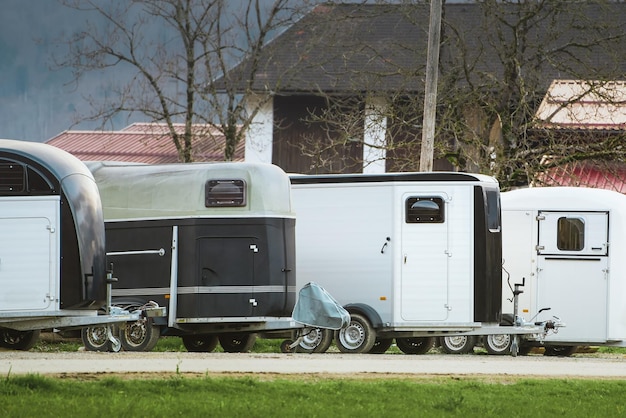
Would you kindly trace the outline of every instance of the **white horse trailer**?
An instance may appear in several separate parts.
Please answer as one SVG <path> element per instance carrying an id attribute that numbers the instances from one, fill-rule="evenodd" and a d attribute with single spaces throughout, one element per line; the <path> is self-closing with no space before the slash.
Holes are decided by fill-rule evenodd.
<path id="1" fill-rule="evenodd" d="M 495 179 L 483 175 L 459 173 L 388 173 L 376 175 L 291 175 L 292 197 L 297 219 L 296 236 L 297 283 L 299 287 L 308 282 L 320 283 L 351 315 L 351 325 L 335 333 L 335 343 L 342 352 L 385 352 L 395 337 L 397 346 L 405 353 L 424 353 L 432 347 L 434 336 L 453 334 L 476 335 L 501 335 L 507 331 L 501 327 L 501 242 L 499 185 Z M 313 351 L 326 351 L 333 337 L 323 336 L 314 343 L 320 345 Z M 513 333 L 530 334 L 515 327 L 506 327 Z"/>
<path id="2" fill-rule="evenodd" d="M 0 347 L 27 350 L 35 344 L 42 329 L 59 328 L 75 328 L 95 324 L 108 324 L 138 319 L 140 314 L 98 315 L 98 311 L 107 301 L 107 290 L 109 277 L 107 273 L 104 234 L 104 224 L 100 199 L 94 179 L 83 163 L 71 155 L 57 148 L 45 144 L 11 140 L 0 140 Z M 120 343 L 110 332 L 111 328 L 106 326 L 104 336 L 106 341 L 119 347 Z"/>
<path id="3" fill-rule="evenodd" d="M 567 325 L 545 339 L 546 354 L 570 355 L 579 345 L 599 345 L 626 346 L 626 305 L 623 300 L 626 293 L 626 257 L 621 253 L 626 246 L 626 196 L 616 192 L 599 189 L 563 187 L 521 189 L 502 193 L 503 265 L 513 283 L 525 279 L 525 290 L 519 297 L 519 310 L 531 319 L 553 315 L 562 318 Z M 504 293 L 503 312 L 512 312 L 510 293 Z M 504 284 L 508 278 L 505 272 Z M 539 312 L 544 308 L 550 311 Z"/>

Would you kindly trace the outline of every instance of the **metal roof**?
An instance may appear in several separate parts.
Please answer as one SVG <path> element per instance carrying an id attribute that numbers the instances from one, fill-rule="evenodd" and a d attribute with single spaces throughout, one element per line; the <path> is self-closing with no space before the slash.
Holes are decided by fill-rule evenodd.
<path id="1" fill-rule="evenodd" d="M 119 131 L 65 131 L 47 141 L 48 144 L 64 150 L 84 161 L 119 161 L 154 164 L 172 163 L 179 162 L 178 153 L 165 124 L 151 123 L 135 123 Z M 206 125 L 194 125 L 195 136 L 193 144 L 193 160 L 199 162 L 224 161 L 225 140 L 223 134 L 214 127 L 210 127 Z M 240 141 L 235 151 L 234 161 L 244 161 L 245 141 Z M 184 128 L 184 124 L 175 124 L 175 129 L 180 133 Z"/>
<path id="2" fill-rule="evenodd" d="M 601 161 L 593 161 L 587 160 L 567 164 L 549 169 L 540 176 L 533 184 L 537 186 L 565 186 L 586 187 L 611 190 L 621 193 L 626 193 L 626 165 L 617 162 Z"/>

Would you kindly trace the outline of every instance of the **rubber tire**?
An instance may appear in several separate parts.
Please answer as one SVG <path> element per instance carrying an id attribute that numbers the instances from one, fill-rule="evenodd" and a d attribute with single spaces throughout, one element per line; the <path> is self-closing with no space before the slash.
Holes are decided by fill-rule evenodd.
<path id="1" fill-rule="evenodd" d="M 311 328 L 309 332 L 304 335 L 303 339 L 297 347 L 296 346 L 294 352 L 305 353 L 325 353 L 331 345 L 333 340 L 333 333 L 331 330 L 319 328 Z"/>
<path id="2" fill-rule="evenodd" d="M 87 351 L 104 352 L 112 351 L 112 345 L 111 341 L 107 338 L 107 326 L 93 326 L 91 327 L 86 327 L 81 330 L 81 338 L 84 345 Z"/>
<path id="3" fill-rule="evenodd" d="M 0 328 L 0 347 L 16 350 L 27 351 L 31 349 L 38 341 L 40 337 L 40 330 L 21 331 L 5 328 Z"/>
<path id="4" fill-rule="evenodd" d="M 219 336 L 219 340 L 220 344 L 225 352 L 232 353 L 243 353 L 248 352 L 251 350 L 255 343 L 257 336 L 255 333 L 241 334 L 234 334 L 223 334 Z"/>
<path id="5" fill-rule="evenodd" d="M 217 335 L 209 334 L 195 334 L 193 335 L 186 335 L 181 337 L 183 344 L 188 352 L 210 352 L 214 351 L 217 346 L 219 341 Z"/>
<path id="6" fill-rule="evenodd" d="M 494 335 L 487 335 L 483 337 L 483 342 L 485 350 L 491 355 L 502 355 L 511 354 L 511 347 L 513 339 L 512 335 L 506 334 L 498 334 Z"/>
<path id="7" fill-rule="evenodd" d="M 568 357 L 574 354 L 578 347 L 576 346 L 563 346 L 549 345 L 545 347 L 544 356 L 549 356 Z"/>
<path id="8" fill-rule="evenodd" d="M 280 345 L 280 349 L 282 353 L 294 353 L 295 351 L 295 347 L 293 348 L 289 347 L 295 342 L 292 340 L 288 340 L 290 339 L 286 340 L 283 340 Z"/>
<path id="9" fill-rule="evenodd" d="M 439 345 L 444 353 L 449 354 L 467 354 L 473 352 L 474 347 L 477 343 L 477 339 L 475 336 L 467 335 L 460 335 L 456 336 L 451 336 L 439 337 L 438 341 Z"/>
<path id="10" fill-rule="evenodd" d="M 409 337 L 407 338 L 396 338 L 396 345 L 403 353 L 412 355 L 417 354 L 424 354 L 431 350 L 434 346 L 436 341 L 436 337 Z"/>
<path id="11" fill-rule="evenodd" d="M 353 354 L 368 353 L 373 347 L 376 340 L 375 332 L 367 319 L 363 316 L 359 314 L 351 314 L 350 322 L 348 326 L 335 332 L 335 343 L 340 351 L 344 353 L 355 353 Z"/>
<path id="12" fill-rule="evenodd" d="M 155 347 L 159 340 L 160 334 L 160 330 L 159 326 L 154 325 L 151 318 L 147 318 L 132 322 L 128 322 L 120 330 L 120 339 L 123 350 L 136 352 L 141 351 L 146 352 L 151 351 Z"/>
<path id="13" fill-rule="evenodd" d="M 387 338 L 385 339 L 377 338 L 372 349 L 368 352 L 371 354 L 384 354 L 391 346 L 393 342 L 393 338 Z"/>

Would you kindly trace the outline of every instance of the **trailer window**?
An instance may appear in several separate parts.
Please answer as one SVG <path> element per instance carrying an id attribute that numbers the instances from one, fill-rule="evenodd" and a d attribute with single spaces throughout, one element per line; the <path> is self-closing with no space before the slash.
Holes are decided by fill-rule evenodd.
<path id="1" fill-rule="evenodd" d="M 246 206 L 246 183 L 242 180 L 208 180 L 205 186 L 205 207 L 227 207 Z"/>
<path id="2" fill-rule="evenodd" d="M 580 218 L 572 218 L 562 217 L 558 219 L 557 228 L 557 249 L 564 251 L 581 251 L 584 247 L 584 220 Z"/>
<path id="3" fill-rule="evenodd" d="M 25 167 L 19 164 L 11 163 L 0 163 L 0 191 L 5 192 L 24 192 L 26 189 L 26 184 Z"/>
<path id="4" fill-rule="evenodd" d="M 487 217 L 488 229 L 493 232 L 496 232 L 500 230 L 500 205 L 499 192 L 495 190 L 486 190 L 487 204 Z"/>
<path id="5" fill-rule="evenodd" d="M 6 195 L 34 195 L 53 194 L 55 191 L 55 187 L 42 173 L 30 166 L 17 162 L 4 160 L 0 162 L 0 193 Z"/>
<path id="6" fill-rule="evenodd" d="M 445 219 L 444 202 L 442 198 L 436 197 L 411 197 L 406 200 L 405 209 L 405 219 L 406 223 L 443 223 Z"/>

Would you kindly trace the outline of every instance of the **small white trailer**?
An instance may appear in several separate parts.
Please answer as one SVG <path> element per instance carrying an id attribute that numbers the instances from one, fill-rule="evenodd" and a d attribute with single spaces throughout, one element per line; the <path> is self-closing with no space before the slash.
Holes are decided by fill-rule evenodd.
<path id="1" fill-rule="evenodd" d="M 75 328 L 96 324 L 103 325 L 140 319 L 139 314 L 118 311 L 116 315 L 99 315 L 98 309 L 107 303 L 107 289 L 111 276 L 107 273 L 104 237 L 104 223 L 98 190 L 91 174 L 79 160 L 64 151 L 44 144 L 10 140 L 0 140 L 0 347 L 27 350 L 35 344 L 42 329 L 59 328 Z M 112 334 L 109 327 L 103 327 L 107 331 L 103 337 L 113 346 L 119 347 L 120 343 Z"/>
<path id="2" fill-rule="evenodd" d="M 395 338 L 397 346 L 404 352 L 413 354 L 424 353 L 432 347 L 435 336 L 454 335 L 481 335 L 498 336 L 506 333 L 532 338 L 539 327 L 524 325 L 502 328 L 501 323 L 501 238 L 499 185 L 494 178 L 476 174 L 440 173 L 402 173 L 338 175 L 291 175 L 292 197 L 296 218 L 296 244 L 297 288 L 308 282 L 320 283 L 352 316 L 349 327 L 334 332 L 335 343 L 342 352 L 357 353 L 384 353 Z M 333 338 L 325 330 L 308 339 L 310 351 L 325 352 Z M 495 352 L 500 347 L 488 344 Z"/>
<path id="3" fill-rule="evenodd" d="M 599 345 L 626 346 L 626 304 L 623 299 L 626 294 L 626 259 L 622 252 L 626 246 L 626 196 L 616 192 L 599 189 L 563 187 L 521 189 L 502 193 L 503 255 L 503 266 L 513 282 L 525 281 L 525 290 L 519 297 L 519 309 L 523 315 L 540 320 L 549 314 L 562 318 L 567 325 L 545 339 L 546 354 L 569 355 L 580 345 Z M 512 312 L 512 305 L 508 291 L 503 299 L 503 312 Z M 539 312 L 542 308 L 550 308 L 550 311 Z M 505 272 L 504 283 L 508 279 Z"/>

